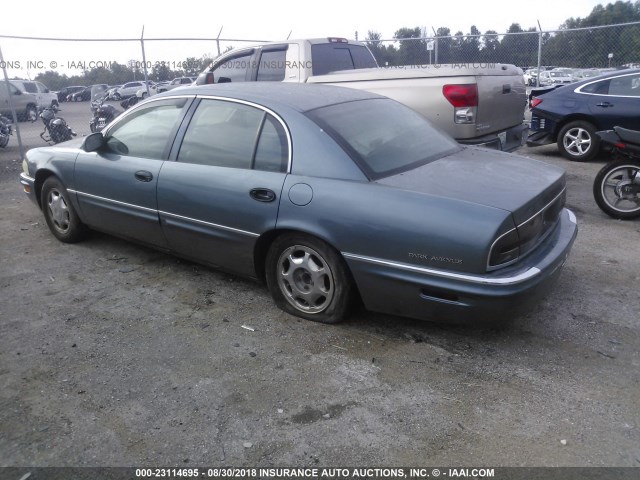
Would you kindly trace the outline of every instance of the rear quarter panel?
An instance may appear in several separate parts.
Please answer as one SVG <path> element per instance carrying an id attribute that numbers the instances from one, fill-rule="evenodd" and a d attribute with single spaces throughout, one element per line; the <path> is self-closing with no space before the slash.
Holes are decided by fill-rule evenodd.
<path id="1" fill-rule="evenodd" d="M 341 252 L 371 257 L 384 260 L 455 271 L 479 273 L 485 272 L 488 251 L 494 239 L 508 224 L 513 225 L 509 211 L 400 189 L 364 181 L 355 181 L 288 175 L 284 185 L 276 228 L 303 231 L 323 239 Z M 301 205 L 294 193 L 302 184 L 305 190 L 312 192 L 306 205 Z"/>

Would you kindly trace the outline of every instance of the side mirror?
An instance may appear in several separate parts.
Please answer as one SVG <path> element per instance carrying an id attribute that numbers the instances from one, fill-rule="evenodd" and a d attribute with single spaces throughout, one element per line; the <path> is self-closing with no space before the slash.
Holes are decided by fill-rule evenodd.
<path id="1" fill-rule="evenodd" d="M 81 147 L 85 152 L 92 152 L 97 151 L 103 147 L 105 143 L 104 135 L 100 132 L 96 132 L 89 135 L 85 138 L 83 143 Z"/>
<path id="2" fill-rule="evenodd" d="M 13 92 L 13 95 L 22 95 L 22 91 L 16 88 Z"/>

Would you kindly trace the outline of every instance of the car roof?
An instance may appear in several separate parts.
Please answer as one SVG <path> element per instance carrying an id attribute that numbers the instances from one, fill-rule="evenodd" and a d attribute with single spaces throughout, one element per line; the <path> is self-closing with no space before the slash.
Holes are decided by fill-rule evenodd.
<path id="1" fill-rule="evenodd" d="M 348 88 L 314 84 L 250 82 L 239 82 L 191 87 L 187 90 L 181 89 L 179 93 L 184 94 L 208 95 L 232 98 L 257 103 L 266 107 L 276 109 L 283 106 L 291 108 L 298 111 L 303 112 L 330 105 L 368 99 L 379 99 L 386 98 L 374 93 Z M 170 91 L 156 96 L 175 96 L 176 92 Z"/>

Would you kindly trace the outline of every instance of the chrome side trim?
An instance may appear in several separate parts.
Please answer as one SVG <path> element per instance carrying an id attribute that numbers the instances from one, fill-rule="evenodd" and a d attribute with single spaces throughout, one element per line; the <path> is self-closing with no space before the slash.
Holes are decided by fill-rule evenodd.
<path id="1" fill-rule="evenodd" d="M 513 276 L 498 278 L 490 278 L 483 276 L 463 274 L 427 268 L 370 257 L 342 252 L 344 257 L 365 262 L 418 273 L 455 280 L 472 283 L 490 285 L 511 285 L 523 282 L 538 275 L 542 271 L 536 267 L 532 267 L 523 272 Z"/>
<path id="2" fill-rule="evenodd" d="M 163 211 L 159 211 L 160 215 L 165 215 L 171 217 L 180 219 L 199 224 L 228 231 L 239 233 L 249 236 L 255 237 L 259 237 L 261 235 L 259 234 L 247 231 L 213 223 L 187 217 Z"/>
<path id="3" fill-rule="evenodd" d="M 68 193 L 73 193 L 82 196 L 96 199 L 111 203 L 145 211 L 164 215 L 211 227 L 229 231 L 235 232 L 254 237 L 259 237 L 261 234 L 250 232 L 235 228 L 204 221 L 171 213 L 170 212 L 160 211 L 146 207 L 143 207 L 123 202 L 78 191 L 71 189 L 67 189 Z"/>
<path id="4" fill-rule="evenodd" d="M 157 209 L 152 209 L 147 207 L 143 207 L 115 200 L 86 193 L 78 191 L 71 189 L 66 189 L 70 193 L 74 193 L 81 196 L 92 198 L 104 201 L 110 203 L 121 205 L 132 208 L 137 209 L 144 211 L 157 213 Z"/>

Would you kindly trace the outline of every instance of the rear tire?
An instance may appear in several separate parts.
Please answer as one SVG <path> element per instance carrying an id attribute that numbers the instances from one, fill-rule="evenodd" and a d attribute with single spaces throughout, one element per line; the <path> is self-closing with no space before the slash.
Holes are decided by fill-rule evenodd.
<path id="1" fill-rule="evenodd" d="M 624 189 L 637 184 L 634 182 L 640 182 L 640 163 L 626 160 L 619 160 L 605 165 L 598 173 L 594 181 L 593 192 L 595 200 L 599 207 L 608 215 L 617 219 L 627 220 L 640 217 L 640 194 L 626 193 Z"/>
<path id="2" fill-rule="evenodd" d="M 41 190 L 41 207 L 43 212 L 48 226 L 54 236 L 63 243 L 75 243 L 80 241 L 86 236 L 87 228 L 80 220 L 70 200 L 69 194 L 60 180 L 53 176 L 46 179 Z"/>
<path id="3" fill-rule="evenodd" d="M 347 317 L 355 296 L 355 287 L 345 262 L 337 251 L 323 241 L 305 234 L 286 234 L 277 238 L 270 247 L 266 259 L 266 277 L 267 285 L 276 305 L 286 312 L 305 319 L 328 324 L 338 323 Z"/>
<path id="4" fill-rule="evenodd" d="M 598 154 L 600 146 L 600 139 L 596 134 L 596 129 L 591 123 L 584 121 L 573 121 L 564 126 L 559 133 L 557 143 L 560 151 L 564 157 L 572 161 L 585 162 L 591 160 Z"/>

